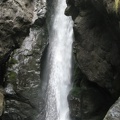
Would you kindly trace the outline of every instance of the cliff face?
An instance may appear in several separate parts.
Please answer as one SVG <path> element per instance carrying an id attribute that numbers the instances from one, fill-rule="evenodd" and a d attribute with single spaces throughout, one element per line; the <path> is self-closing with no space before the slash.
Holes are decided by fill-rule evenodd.
<path id="1" fill-rule="evenodd" d="M 70 96 L 74 97 L 73 101 L 74 103 L 76 97 L 75 92 L 76 87 L 79 91 L 79 95 L 77 91 L 77 98 L 79 98 L 80 109 L 78 109 L 77 102 L 76 103 L 72 108 L 70 103 L 71 112 L 71 116 L 76 120 L 78 119 L 85 120 L 102 120 L 104 117 L 106 113 L 109 108 L 119 96 L 120 94 L 120 42 L 119 15 L 119 8 L 117 12 L 116 13 L 115 6 L 115 2 L 111 0 L 74 0 L 76 1 L 70 0 L 66 0 L 68 6 L 65 11 L 65 14 L 72 17 L 74 21 L 74 29 L 75 41 L 73 46 L 75 59 L 77 62 L 76 68 L 74 76 L 74 85 L 73 89 L 70 94 Z M 79 115 L 76 113 L 72 113 L 73 109 L 79 110 L 78 111 Z M 69 102 L 71 100 L 69 96 L 68 98 Z"/>
<path id="2" fill-rule="evenodd" d="M 26 35 L 28 35 L 30 25 L 32 21 L 33 15 L 33 11 L 34 7 L 33 2 L 32 0 L 31 1 L 27 0 L 23 1 L 17 0 L 2 0 L 0 3 L 0 34 L 0 46 L 1 54 L 4 54 L 7 50 L 8 49 L 15 44 L 21 44 L 24 39 Z"/>
<path id="3" fill-rule="evenodd" d="M 46 3 L 41 0 L 35 0 L 37 1 L 29 0 L 23 0 L 25 1 L 17 0 L 2 0 L 0 3 L 0 62 L 0 115 L 2 120 L 22 120 L 26 119 L 31 120 L 36 120 L 42 118 L 43 114 L 43 110 L 44 102 L 40 93 L 39 94 L 41 87 L 40 89 L 41 84 L 40 73 L 41 67 L 40 69 L 41 58 L 47 44 L 47 40 L 46 15 Z"/>

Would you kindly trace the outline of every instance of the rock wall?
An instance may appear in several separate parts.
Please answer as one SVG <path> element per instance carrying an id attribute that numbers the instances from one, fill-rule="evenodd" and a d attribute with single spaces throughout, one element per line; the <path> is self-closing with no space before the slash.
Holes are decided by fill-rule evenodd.
<path id="1" fill-rule="evenodd" d="M 74 73 L 73 82 L 74 83 L 73 90 L 71 91 L 69 96 L 73 96 L 72 97 L 73 99 L 74 104 L 75 105 L 71 104 L 71 98 L 69 97 L 68 98 L 72 118 L 75 120 L 102 120 L 104 117 L 109 108 L 115 101 L 119 96 L 120 94 L 120 40 L 119 17 L 119 9 L 116 13 L 115 5 L 115 1 L 111 0 L 68 0 L 66 1 L 68 6 L 65 11 L 65 14 L 72 17 L 74 21 L 74 29 L 75 41 L 73 45 L 73 50 L 75 58 L 76 64 L 74 69 Z M 80 103 L 74 101 L 78 99 Z M 80 108 L 78 110 L 78 106 L 79 104 Z M 73 91 L 77 88 L 76 92 Z M 77 92 L 77 98 L 75 95 Z M 75 107 L 70 107 L 73 105 Z M 78 112 L 73 112 L 73 111 L 77 111 Z"/>
<path id="2" fill-rule="evenodd" d="M 43 111 L 44 105 L 44 101 L 40 93 L 41 89 L 41 86 L 42 82 L 40 78 L 41 70 L 41 61 L 42 55 L 48 43 L 47 39 L 48 39 L 46 23 L 46 2 L 42 0 L 23 0 L 25 1 L 17 0 L 4 0 L 0 1 L 0 62 L 0 77 L 0 89 L 0 115 L 2 120 L 38 120 L 44 116 L 44 109 Z"/>

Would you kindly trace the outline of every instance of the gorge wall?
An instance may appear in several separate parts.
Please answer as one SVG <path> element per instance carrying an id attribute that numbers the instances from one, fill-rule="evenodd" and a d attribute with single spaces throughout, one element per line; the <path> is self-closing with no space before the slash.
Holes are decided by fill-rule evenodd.
<path id="1" fill-rule="evenodd" d="M 43 117 L 43 107 L 44 105 L 43 100 L 41 96 L 42 96 L 39 92 L 41 88 L 40 87 L 41 83 L 40 76 L 41 70 L 40 66 L 41 66 L 40 62 L 44 51 L 45 50 L 48 43 L 47 39 L 46 14 L 46 2 L 42 0 L 23 0 L 25 1 L 17 0 L 3 0 L 1 1 L 0 2 L 0 61 L 1 59 L 0 66 L 0 115 L 2 120 L 37 120 L 42 119 L 41 115 L 41 113 Z"/>
<path id="2" fill-rule="evenodd" d="M 74 68 L 73 84 L 73 88 L 70 93 L 68 97 L 69 105 L 70 105 L 71 117 L 75 120 L 119 120 L 120 114 L 118 114 L 119 104 L 119 100 L 110 110 L 107 115 L 106 113 L 110 107 L 118 98 L 120 94 L 120 39 L 119 16 L 119 9 L 118 4 L 118 10 L 114 9 L 116 8 L 115 3 L 116 1 L 112 0 L 67 0 L 67 4 L 68 6 L 65 11 L 65 14 L 72 17 L 74 21 L 74 28 L 75 40 L 73 46 L 74 53 L 76 64 Z M 114 107 L 118 105 L 117 109 Z M 104 118 L 105 115 L 107 116 Z M 117 2 L 119 3 L 119 0 Z"/>

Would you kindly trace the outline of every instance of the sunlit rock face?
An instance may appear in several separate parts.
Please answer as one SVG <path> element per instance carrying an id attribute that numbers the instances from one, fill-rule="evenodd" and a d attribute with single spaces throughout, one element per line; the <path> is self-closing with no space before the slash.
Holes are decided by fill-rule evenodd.
<path id="1" fill-rule="evenodd" d="M 27 0 L 22 1 L 20 0 L 2 0 L 4 1 L 0 1 L 0 49 L 1 53 L 0 54 L 2 55 L 12 46 L 16 45 L 21 44 L 24 39 L 26 35 L 28 35 L 31 22 L 32 22 L 33 14 L 34 4 L 32 0 L 31 1 Z"/>
<path id="2" fill-rule="evenodd" d="M 68 0 L 66 1 L 68 6 L 65 11 L 65 14 L 69 16 L 70 14 L 73 18 L 74 22 L 74 29 L 75 41 L 73 45 L 74 53 L 75 58 L 79 67 L 79 68 L 88 81 L 91 81 L 91 84 L 97 83 L 95 84 L 102 89 L 105 96 L 103 95 L 100 97 L 102 98 L 104 103 L 106 104 L 108 102 L 103 98 L 106 96 L 110 94 L 111 104 L 109 104 L 107 109 L 111 106 L 112 102 L 112 100 L 114 101 L 119 97 L 120 93 L 120 43 L 119 38 L 120 40 L 119 25 L 119 13 L 120 12 L 116 13 L 115 8 L 115 2 L 111 0 L 77 0 L 71 1 L 73 0 Z M 107 111 L 107 110 L 102 113 L 101 112 L 99 113 L 103 115 L 101 119 L 99 114 L 97 118 L 94 118 L 95 116 L 94 112 L 96 111 L 97 113 L 97 108 L 95 111 L 91 113 L 89 110 L 88 114 L 94 114 L 91 116 L 96 120 L 103 119 Z M 94 106 L 98 106 L 100 105 L 104 110 L 105 106 L 101 103 L 98 105 L 94 102 L 90 103 Z M 83 76 L 82 80 L 80 79 L 77 80 L 80 85 L 81 90 L 83 89 L 82 86 L 82 82 L 80 82 L 85 80 Z M 91 93 L 88 87 L 85 89 L 89 92 L 87 93 L 85 99 L 87 99 Z M 93 94 L 95 95 L 91 95 L 92 99 L 96 99 L 93 97 L 99 98 L 99 94 Z M 83 112 L 81 115 L 83 120 L 86 116 Z M 99 89 L 98 90 L 96 86 L 92 88 L 94 89 L 101 93 Z M 87 105 L 86 106 L 90 107 L 90 104 L 87 104 L 90 102 L 90 98 L 89 101 L 85 103 Z M 81 107 L 80 111 L 84 111 L 84 108 Z M 80 101 L 84 98 L 82 97 L 81 96 Z M 85 119 L 90 120 L 90 117 Z M 77 86 L 75 82 L 75 86 Z M 73 79 L 75 79 L 74 76 Z"/>

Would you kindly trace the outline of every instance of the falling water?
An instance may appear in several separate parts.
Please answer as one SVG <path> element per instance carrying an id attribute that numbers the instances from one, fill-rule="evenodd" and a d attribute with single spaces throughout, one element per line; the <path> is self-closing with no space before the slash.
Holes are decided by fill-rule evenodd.
<path id="1" fill-rule="evenodd" d="M 70 84 L 71 78 L 71 70 L 72 64 L 71 66 L 72 58 L 72 50 L 73 32 L 72 28 L 73 23 L 72 22 L 71 17 L 67 17 L 64 15 L 64 11 L 66 7 L 66 0 L 58 0 L 57 3 L 55 10 L 55 14 L 53 17 L 53 21 L 51 30 L 49 34 L 50 34 L 49 38 L 50 42 L 49 46 L 48 61 L 47 59 L 50 71 L 49 69 L 49 75 L 47 90 L 47 94 L 46 113 L 46 120 L 70 120 L 69 115 L 69 109 L 67 99 L 68 94 L 70 90 L 71 82 Z"/>

